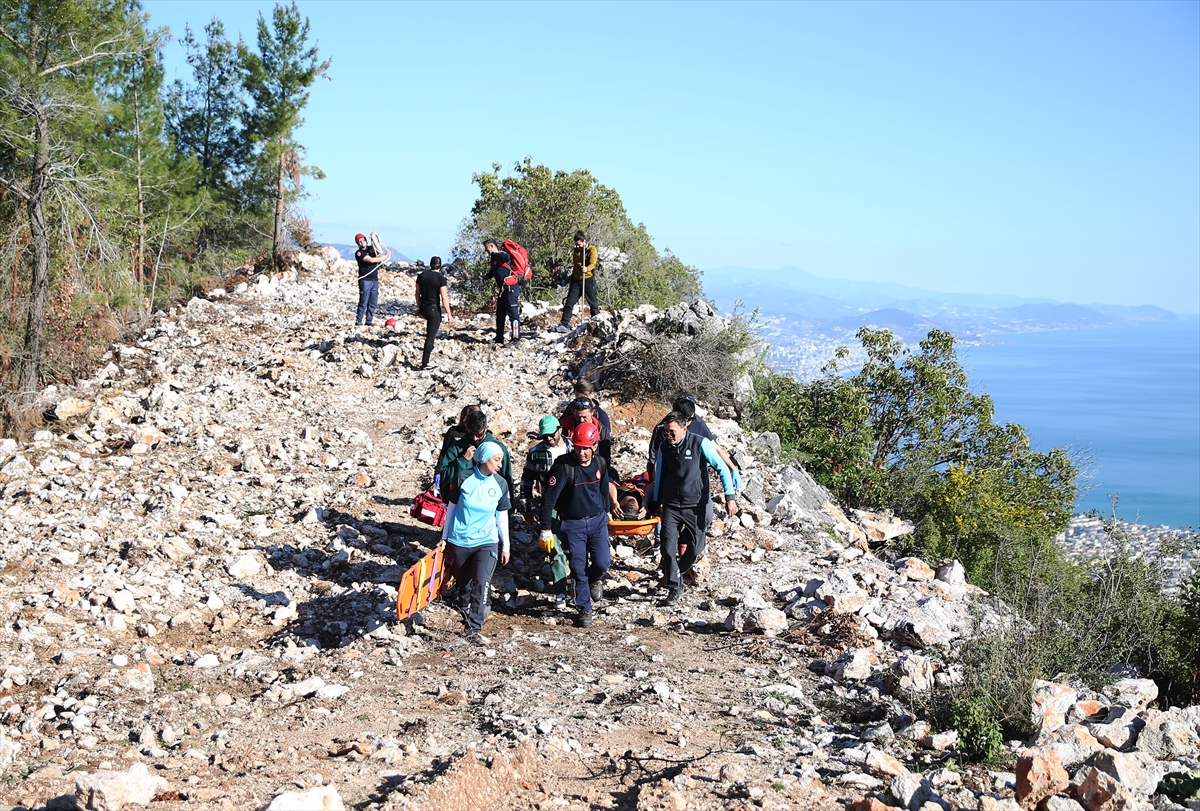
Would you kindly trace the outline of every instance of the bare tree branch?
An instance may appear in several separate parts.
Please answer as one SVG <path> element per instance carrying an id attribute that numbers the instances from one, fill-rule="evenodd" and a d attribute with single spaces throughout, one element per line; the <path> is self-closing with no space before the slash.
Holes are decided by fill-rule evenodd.
<path id="1" fill-rule="evenodd" d="M 28 201 L 29 197 L 28 193 L 13 181 L 0 175 L 0 183 L 6 190 L 11 192 L 18 196 L 23 201 Z"/>
<path id="2" fill-rule="evenodd" d="M 134 57 L 140 55 L 140 50 L 129 50 L 119 49 L 108 51 L 101 49 L 114 43 L 118 43 L 127 38 L 125 31 L 121 36 L 113 37 L 109 39 L 95 44 L 91 53 L 81 56 L 73 61 L 65 62 L 43 69 L 36 75 L 44 76 L 82 65 L 98 59 L 110 57 L 116 59 Z"/>

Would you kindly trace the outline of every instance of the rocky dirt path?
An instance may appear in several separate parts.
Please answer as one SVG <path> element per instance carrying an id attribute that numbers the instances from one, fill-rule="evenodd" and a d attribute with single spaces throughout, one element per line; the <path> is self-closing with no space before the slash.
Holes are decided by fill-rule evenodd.
<path id="1" fill-rule="evenodd" d="M 458 616 L 441 602 L 405 624 L 394 621 L 395 586 L 402 571 L 436 543 L 436 532 L 408 517 L 410 499 L 426 486 L 443 431 L 465 404 L 480 403 L 519 464 L 538 416 L 559 412 L 569 387 L 565 372 L 595 335 L 634 335 L 657 311 L 606 316 L 581 332 L 494 347 L 488 317 L 449 323 L 432 372 L 413 369 L 423 325 L 412 312 L 412 280 L 392 272 L 374 330 L 350 328 L 354 294 L 347 264 L 321 262 L 320 273 L 259 283 L 179 308 L 113 351 L 93 377 L 72 390 L 45 392 L 53 422 L 26 442 L 0 441 L 4 565 L 0 577 L 0 801 L 14 808 L 114 808 L 145 803 L 156 809 L 336 808 L 425 809 L 822 809 L 871 793 L 897 805 L 978 808 L 1013 797 L 1014 775 L 953 769 L 954 733 L 927 729 L 892 695 L 954 678 L 923 648 L 952 643 L 970 629 L 969 590 L 952 562 L 935 570 L 914 559 L 886 564 L 864 551 L 866 538 L 895 530 L 885 518 L 844 515 L 800 468 L 776 465 L 768 438 L 750 438 L 731 420 L 709 422 L 747 474 L 744 518 L 714 524 L 710 575 L 671 610 L 658 606 L 653 551 L 619 544 L 596 626 L 579 630 L 541 592 L 548 569 L 527 527 L 514 532 L 514 561 L 497 575 L 486 648 L 462 645 Z M 618 470 L 638 471 L 659 407 L 611 402 Z M 554 314 L 530 310 L 525 324 L 549 323 Z M 684 313 L 691 322 L 713 317 L 700 309 Z M 1156 764 L 1180 754 L 1156 749 Z"/>

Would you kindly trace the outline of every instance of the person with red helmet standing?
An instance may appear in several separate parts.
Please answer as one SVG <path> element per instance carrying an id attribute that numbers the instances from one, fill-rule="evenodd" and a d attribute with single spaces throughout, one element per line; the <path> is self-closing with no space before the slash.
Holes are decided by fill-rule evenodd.
<path id="1" fill-rule="evenodd" d="M 377 256 L 374 248 L 368 245 L 367 237 L 360 232 L 354 237 L 358 248 L 355 253 L 358 270 L 359 299 L 356 314 L 356 326 L 366 325 L 372 326 L 377 303 L 379 286 L 378 265 L 388 260 L 391 254 L 389 249 L 383 257 Z"/>
<path id="2" fill-rule="evenodd" d="M 573 452 L 560 457 L 550 471 L 542 503 L 540 521 L 542 542 L 547 545 L 553 538 L 551 527 L 552 512 L 557 512 L 560 522 L 559 534 L 566 542 L 571 578 L 575 587 L 575 603 L 579 610 L 578 625 L 589 628 L 594 622 L 594 603 L 603 597 L 602 583 L 611 562 L 608 529 L 608 515 L 616 503 L 615 485 L 610 479 L 608 465 L 596 452 L 601 433 L 596 423 L 584 422 L 575 427 L 571 434 Z"/>

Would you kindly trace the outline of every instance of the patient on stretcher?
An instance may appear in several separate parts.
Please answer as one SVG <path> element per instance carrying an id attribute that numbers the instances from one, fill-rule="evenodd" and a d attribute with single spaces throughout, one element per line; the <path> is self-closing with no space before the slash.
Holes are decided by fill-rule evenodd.
<path id="1" fill-rule="evenodd" d="M 644 499 L 642 491 L 634 487 L 622 486 L 618 485 L 618 503 L 621 514 L 621 520 L 631 521 L 645 519 L 646 511 L 643 504 Z"/>

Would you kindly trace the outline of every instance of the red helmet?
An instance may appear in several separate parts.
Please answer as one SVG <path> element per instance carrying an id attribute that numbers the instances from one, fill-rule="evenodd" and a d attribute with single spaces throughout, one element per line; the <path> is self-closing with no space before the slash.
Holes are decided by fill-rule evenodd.
<path id="1" fill-rule="evenodd" d="M 398 319 L 393 317 L 386 320 L 385 327 L 390 328 L 395 327 L 398 323 Z"/>
<path id="2" fill-rule="evenodd" d="M 366 240 L 366 236 L 361 233 L 357 233 L 359 234 L 356 234 L 354 240 L 356 244 L 359 240 Z"/>
<path id="3" fill-rule="evenodd" d="M 591 448 L 595 447 L 600 439 L 600 432 L 596 424 L 589 422 L 585 422 L 577 425 L 571 433 L 571 441 L 576 447 Z"/>

